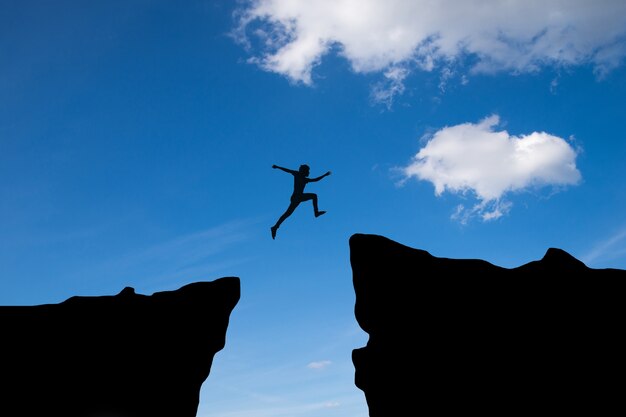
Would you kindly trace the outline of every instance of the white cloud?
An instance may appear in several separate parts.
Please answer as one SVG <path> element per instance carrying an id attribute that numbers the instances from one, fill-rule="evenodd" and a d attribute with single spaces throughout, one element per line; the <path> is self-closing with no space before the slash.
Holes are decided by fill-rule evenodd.
<path id="1" fill-rule="evenodd" d="M 435 188 L 435 193 L 438 197 L 446 191 L 461 194 L 473 193 L 479 202 L 469 209 L 459 205 L 452 218 L 464 222 L 474 215 L 479 215 L 486 221 L 501 217 L 509 211 L 512 204 L 503 198 L 507 192 L 517 191 L 536 186 L 577 184 L 582 177 L 575 164 L 577 152 L 562 138 L 543 132 L 533 132 L 526 135 L 514 136 L 503 130 L 497 131 L 493 129 L 499 124 L 499 117 L 493 114 L 476 124 L 466 123 L 440 129 L 433 134 L 425 145 L 414 157 L 409 165 L 401 169 L 405 181 L 410 178 L 432 182 Z"/>
<path id="2" fill-rule="evenodd" d="M 318 361 L 309 363 L 307 366 L 307 368 L 312 369 L 317 369 L 315 370 L 322 369 L 323 369 L 329 366 L 332 362 L 328 360 L 321 360 L 323 361 Z"/>
<path id="3" fill-rule="evenodd" d="M 335 51 L 350 62 L 352 69 L 358 73 L 382 72 L 390 83 L 391 95 L 401 93 L 400 85 L 406 74 L 399 78 L 388 77 L 393 68 L 430 70 L 447 67 L 453 62 L 471 55 L 474 61 L 473 72 L 491 73 L 503 70 L 517 72 L 535 71 L 546 65 L 559 66 L 592 64 L 597 74 L 602 75 L 621 64 L 626 54 L 626 2 L 619 0 L 513 0 L 506 1 L 470 0 L 298 0 L 251 0 L 238 13 L 238 38 L 250 45 L 252 39 L 261 41 L 251 60 L 266 70 L 284 75 L 296 83 L 313 84 L 312 72 L 326 54 Z M 382 100 L 390 98 L 383 93 Z"/>

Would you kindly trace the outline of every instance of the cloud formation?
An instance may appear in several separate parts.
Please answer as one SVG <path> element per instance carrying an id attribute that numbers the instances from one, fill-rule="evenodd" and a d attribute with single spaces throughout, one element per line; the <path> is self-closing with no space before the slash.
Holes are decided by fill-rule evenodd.
<path id="1" fill-rule="evenodd" d="M 315 370 L 322 369 L 323 369 L 327 367 L 331 364 L 331 361 L 327 360 L 321 360 L 323 361 L 318 361 L 309 363 L 307 366 L 307 368 L 312 369 L 317 369 Z"/>
<path id="2" fill-rule="evenodd" d="M 402 92 L 402 81 L 408 72 L 417 68 L 428 71 L 446 68 L 456 61 L 472 57 L 472 72 L 490 73 L 499 71 L 532 72 L 544 66 L 567 66 L 591 64 L 599 75 L 604 74 L 621 64 L 626 54 L 626 2 L 613 0 L 511 0 L 504 2 L 477 0 L 411 0 L 251 0 L 237 13 L 238 21 L 237 37 L 249 46 L 255 41 L 252 60 L 265 70 L 284 75 L 294 83 L 313 84 L 312 72 L 324 56 L 332 51 L 347 59 L 356 73 L 382 72 L 391 89 L 387 94 L 380 88 L 373 93 L 384 101 Z"/>
<path id="3" fill-rule="evenodd" d="M 464 223 L 473 215 L 478 215 L 486 221 L 498 218 L 510 211 L 512 203 L 504 199 L 505 194 L 533 187 L 574 185 L 580 181 L 581 175 L 576 166 L 577 151 L 564 139 L 544 132 L 533 132 L 527 135 L 515 136 L 504 130 L 496 131 L 496 127 L 499 123 L 499 115 L 492 115 L 477 123 L 465 123 L 440 129 L 431 136 L 424 147 L 415 155 L 409 165 L 401 169 L 405 181 L 410 178 L 432 182 L 435 188 L 435 194 L 439 196 L 446 192 L 465 194 L 472 193 L 479 202 L 469 210 L 460 204 L 452 217 Z"/>

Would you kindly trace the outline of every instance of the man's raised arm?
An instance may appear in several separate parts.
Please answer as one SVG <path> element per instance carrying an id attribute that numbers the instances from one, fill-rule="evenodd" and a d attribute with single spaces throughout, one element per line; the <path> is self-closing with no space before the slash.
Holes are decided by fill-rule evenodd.
<path id="1" fill-rule="evenodd" d="M 293 170 L 276 165 L 272 165 L 272 168 L 275 169 L 279 169 L 283 171 L 294 175 L 298 173 L 297 172 Z"/>
<path id="2" fill-rule="evenodd" d="M 315 182 L 318 181 L 331 174 L 331 171 L 329 171 L 324 174 L 318 177 L 310 179 L 309 181 L 311 182 Z"/>

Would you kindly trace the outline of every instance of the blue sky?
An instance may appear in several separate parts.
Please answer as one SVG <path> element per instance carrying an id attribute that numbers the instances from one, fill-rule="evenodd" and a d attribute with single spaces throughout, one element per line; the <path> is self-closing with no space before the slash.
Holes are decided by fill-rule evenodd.
<path id="1" fill-rule="evenodd" d="M 368 341 L 353 317 L 354 297 L 347 239 L 354 233 L 380 234 L 444 258 L 480 258 L 507 268 L 541 258 L 549 247 L 562 248 L 594 268 L 626 268 L 626 128 L 626 3 L 615 1 L 515 1 L 491 5 L 478 1 L 443 1 L 434 6 L 422 1 L 188 1 L 183 6 L 164 1 L 53 2 L 30 0 L 3 5 L 0 24 L 0 305 L 30 305 L 60 302 L 73 295 L 111 295 L 130 285 L 143 294 L 176 289 L 189 282 L 240 276 L 243 296 L 231 316 L 226 347 L 216 355 L 211 374 L 204 384 L 198 417 L 303 417 L 368 416 L 364 394 L 355 387 L 350 352 Z M 274 164 L 295 169 L 302 163 L 310 164 L 312 177 L 332 170 L 332 175 L 308 186 L 328 214 L 316 219 L 309 203 L 301 205 L 271 240 L 270 227 L 287 207 L 292 185 L 291 175 L 270 168 Z"/>

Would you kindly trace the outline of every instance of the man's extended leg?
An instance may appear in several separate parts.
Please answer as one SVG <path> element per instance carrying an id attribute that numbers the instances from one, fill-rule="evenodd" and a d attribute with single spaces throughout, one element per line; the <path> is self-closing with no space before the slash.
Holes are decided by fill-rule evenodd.
<path id="1" fill-rule="evenodd" d="M 272 238 L 275 239 L 276 233 L 278 229 L 284 220 L 291 215 L 298 205 L 300 203 L 296 203 L 292 202 L 287 209 L 281 216 L 276 223 L 271 229 Z"/>

